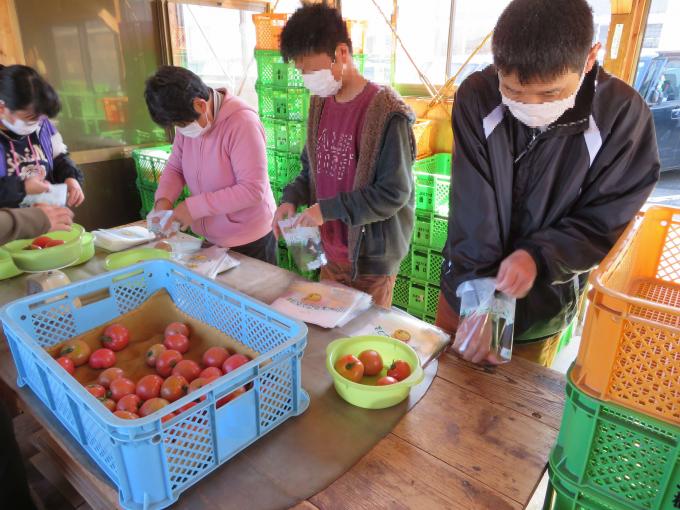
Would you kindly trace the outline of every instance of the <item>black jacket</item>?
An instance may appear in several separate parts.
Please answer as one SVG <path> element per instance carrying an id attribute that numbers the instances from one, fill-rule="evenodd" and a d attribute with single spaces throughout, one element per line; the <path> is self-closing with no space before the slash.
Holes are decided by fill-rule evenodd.
<path id="1" fill-rule="evenodd" d="M 659 160 L 652 117 L 644 101 L 632 88 L 595 65 L 578 92 L 575 105 L 544 131 L 529 128 L 514 118 L 502 103 L 496 69 L 491 66 L 468 77 L 457 91 L 453 119 L 455 145 L 449 230 L 442 276 L 442 290 L 449 304 L 458 311 L 460 305 L 455 293 L 461 282 L 477 278 L 495 276 L 503 259 L 518 249 L 525 249 L 534 257 L 538 268 L 538 277 L 530 294 L 516 305 L 515 338 L 519 341 L 537 340 L 557 333 L 566 327 L 576 314 L 580 294 L 584 289 L 589 271 L 601 261 L 650 194 L 659 177 Z"/>

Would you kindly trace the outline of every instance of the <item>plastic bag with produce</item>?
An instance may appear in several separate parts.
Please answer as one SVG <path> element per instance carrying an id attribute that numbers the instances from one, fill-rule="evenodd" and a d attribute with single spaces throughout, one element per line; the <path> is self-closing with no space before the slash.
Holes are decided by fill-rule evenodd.
<path id="1" fill-rule="evenodd" d="M 279 221 L 279 226 L 288 247 L 289 252 L 292 254 L 294 261 L 298 268 L 304 271 L 310 271 L 318 269 L 327 264 L 326 256 L 322 247 L 320 231 L 318 227 L 295 227 L 294 225 L 299 215 Z"/>

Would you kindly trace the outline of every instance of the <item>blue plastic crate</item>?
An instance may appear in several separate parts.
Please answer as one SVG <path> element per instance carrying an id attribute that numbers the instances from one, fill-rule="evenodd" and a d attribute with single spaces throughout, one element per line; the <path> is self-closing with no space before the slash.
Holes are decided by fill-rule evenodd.
<path id="1" fill-rule="evenodd" d="M 4 330 L 17 368 L 19 386 L 28 385 L 118 488 L 122 508 L 152 510 L 168 507 L 186 490 L 252 443 L 288 419 L 305 411 L 310 399 L 301 386 L 301 360 L 307 339 L 307 330 L 305 326 L 240 293 L 226 288 L 169 261 L 153 261 L 108 273 L 54 290 L 18 300 L 4 307 L 0 313 Z M 61 368 L 45 349 L 115 319 L 140 305 L 156 292 L 165 288 L 177 307 L 190 316 L 220 330 L 260 354 L 257 358 L 200 390 L 171 404 L 158 413 L 134 421 L 122 420 L 108 411 L 74 379 Z M 164 423 L 162 417 L 203 396 L 206 400 Z M 246 384 L 251 389 L 225 405 L 217 407 L 218 400 Z"/>

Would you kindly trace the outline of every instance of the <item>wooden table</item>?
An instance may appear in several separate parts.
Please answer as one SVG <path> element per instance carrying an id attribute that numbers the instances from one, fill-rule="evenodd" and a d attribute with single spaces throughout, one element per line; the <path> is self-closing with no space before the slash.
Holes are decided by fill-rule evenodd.
<path id="1" fill-rule="evenodd" d="M 296 510 L 377 508 L 450 509 L 520 509 L 526 506 L 545 471 L 549 451 L 556 438 L 564 400 L 564 375 L 520 359 L 493 370 L 472 366 L 447 353 L 440 358 L 438 373 L 427 394 L 400 422 L 394 430 L 383 439 L 358 463 L 326 489 L 296 506 Z M 34 416 L 47 432 L 52 453 L 67 477 L 94 509 L 117 508 L 118 493 L 104 475 L 88 467 L 93 465 L 68 434 L 49 414 L 28 389 L 16 389 L 16 374 L 11 357 L 4 342 L 0 348 L 0 377 L 9 388 L 17 392 L 21 407 Z M 223 275 L 219 279 L 230 286 L 264 302 L 271 302 L 295 275 L 245 257 L 241 257 L 242 266 Z M 226 508 L 219 491 L 204 487 L 201 491 L 206 509 Z M 72 275 L 72 279 L 99 270 L 100 258 Z M 7 282 L 2 282 L 2 303 L 17 298 L 18 289 L 8 292 Z M 309 342 L 313 341 L 316 329 L 310 327 Z M 212 480 L 206 479 L 201 484 L 209 485 Z"/>

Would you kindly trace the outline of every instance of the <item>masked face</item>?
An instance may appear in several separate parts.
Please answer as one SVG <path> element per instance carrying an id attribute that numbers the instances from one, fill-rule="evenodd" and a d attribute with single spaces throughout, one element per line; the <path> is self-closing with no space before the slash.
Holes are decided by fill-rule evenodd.
<path id="1" fill-rule="evenodd" d="M 305 87 L 314 95 L 325 98 L 338 94 L 342 88 L 345 63 L 351 56 L 346 45 L 342 44 L 337 47 L 333 59 L 326 53 L 306 55 L 295 60 L 296 67 L 301 71 Z"/>
<path id="2" fill-rule="evenodd" d="M 527 126 L 533 128 L 544 128 L 555 122 L 567 111 L 575 106 L 576 97 L 585 77 L 586 69 L 579 75 L 575 73 L 568 73 L 551 81 L 532 84 L 521 84 L 512 76 L 503 76 L 499 78 L 502 101 L 508 108 L 514 117 Z"/>
<path id="3" fill-rule="evenodd" d="M 30 121 L 32 122 L 25 121 L 17 117 L 13 122 L 6 119 L 2 119 L 3 124 L 9 129 L 16 134 L 22 136 L 28 135 L 33 133 L 37 131 L 40 125 L 40 121 Z"/>
<path id="4" fill-rule="evenodd" d="M 321 70 L 313 71 L 309 73 L 303 74 L 303 79 L 305 87 L 314 95 L 324 98 L 336 95 L 342 87 L 342 80 L 336 80 L 330 69 L 323 69 Z"/>
<path id="5" fill-rule="evenodd" d="M 206 112 L 201 113 L 198 119 L 184 126 L 175 126 L 176 131 L 186 137 L 193 138 L 197 138 L 204 134 L 210 127 L 210 123 Z M 201 126 L 200 122 L 204 116 L 205 114 L 205 126 Z"/>

